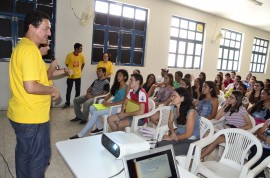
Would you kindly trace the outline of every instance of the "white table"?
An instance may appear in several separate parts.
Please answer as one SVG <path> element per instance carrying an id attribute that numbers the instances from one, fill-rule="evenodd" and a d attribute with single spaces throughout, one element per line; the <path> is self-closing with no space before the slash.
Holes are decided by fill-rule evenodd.
<path id="1" fill-rule="evenodd" d="M 91 177 L 100 178 L 107 178 L 119 172 L 123 168 L 123 164 L 121 158 L 120 160 L 116 159 L 105 150 L 101 144 L 101 135 L 94 136 L 87 137 L 71 140 L 61 141 L 56 143 L 56 146 L 61 155 L 70 169 L 77 178 L 87 178 Z M 197 177 L 184 169 L 178 166 L 180 175 L 181 178 L 197 178 Z M 125 178 L 124 170 L 122 173 L 115 177 L 118 178 Z"/>

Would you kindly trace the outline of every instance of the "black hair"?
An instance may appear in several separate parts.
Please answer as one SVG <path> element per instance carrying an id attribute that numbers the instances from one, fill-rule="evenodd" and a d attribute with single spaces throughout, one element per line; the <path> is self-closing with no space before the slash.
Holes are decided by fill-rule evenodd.
<path id="1" fill-rule="evenodd" d="M 32 12 L 27 13 L 24 20 L 24 30 L 26 34 L 29 29 L 29 26 L 30 24 L 34 26 L 36 28 L 38 28 L 42 22 L 44 18 L 49 20 L 50 18 L 46 13 L 37 11 L 30 11 Z"/>
<path id="2" fill-rule="evenodd" d="M 220 82 L 221 83 L 217 84 L 218 81 L 215 79 L 215 81 L 213 82 L 215 82 L 219 89 L 220 90 L 222 90 L 223 78 L 223 76 L 221 74 L 217 74 L 217 78 L 218 76 L 220 80 Z"/>
<path id="3" fill-rule="evenodd" d="M 234 76 L 237 78 L 239 78 L 239 80 L 241 80 L 241 76 L 239 75 Z"/>
<path id="4" fill-rule="evenodd" d="M 203 84 L 206 80 L 206 74 L 204 72 L 200 72 L 200 75 L 202 75 L 202 78 Z"/>
<path id="5" fill-rule="evenodd" d="M 134 77 L 137 82 L 139 79 L 139 85 L 142 85 L 143 81 L 143 76 L 140 74 L 131 74 L 131 77 Z"/>
<path id="6" fill-rule="evenodd" d="M 231 71 L 231 73 L 236 74 L 236 72 L 235 71 Z"/>
<path id="7" fill-rule="evenodd" d="M 256 101 L 255 96 L 255 92 L 256 92 L 253 88 L 253 90 L 250 95 L 249 98 L 249 102 L 251 103 L 255 103 L 255 99 Z M 261 87 L 260 93 L 261 95 L 261 93 L 264 88 L 264 83 L 261 81 L 256 81 L 255 84 L 258 83 L 259 83 Z"/>
<path id="8" fill-rule="evenodd" d="M 118 80 L 118 77 L 117 77 L 120 72 L 123 76 L 124 77 L 124 81 L 127 82 L 127 81 L 129 77 L 129 76 L 128 72 L 124 69 L 119 69 L 116 73 L 115 75 L 114 82 L 112 86 L 111 91 L 110 91 L 113 96 L 114 96 L 117 91 L 118 89 L 119 91 L 120 83 Z"/>
<path id="9" fill-rule="evenodd" d="M 230 73 L 226 73 L 225 76 L 230 77 L 231 77 Z"/>
<path id="10" fill-rule="evenodd" d="M 245 91 L 246 93 L 247 89 L 247 86 L 245 84 L 241 83 L 237 86 L 239 87 L 239 86 L 243 88 Z M 245 96 L 245 93 L 243 93 L 243 96 Z"/>
<path id="11" fill-rule="evenodd" d="M 232 94 L 235 96 L 237 103 L 236 102 L 235 106 L 233 106 L 230 104 L 227 106 L 226 107 L 224 110 L 224 112 L 229 112 L 230 110 L 230 117 L 231 115 L 232 114 L 238 112 L 240 107 L 242 106 L 243 94 L 239 91 L 234 90 L 233 92 L 232 90 Z"/>
<path id="12" fill-rule="evenodd" d="M 176 71 L 175 74 L 176 75 L 177 74 L 182 80 L 183 77 L 183 73 L 180 71 Z"/>
<path id="13" fill-rule="evenodd" d="M 83 44 L 77 43 L 75 43 L 74 46 L 74 50 L 78 49 L 83 46 L 81 45 Z"/>
<path id="14" fill-rule="evenodd" d="M 140 70 L 138 69 L 133 70 L 140 74 Z"/>
<path id="15" fill-rule="evenodd" d="M 165 73 L 165 77 L 167 75 L 169 78 L 169 85 L 173 87 L 174 79 L 173 75 L 170 73 L 166 74 Z"/>
<path id="16" fill-rule="evenodd" d="M 191 96 L 190 92 L 185 89 L 186 88 L 180 87 L 176 89 L 175 88 L 175 92 L 177 92 L 179 96 L 183 96 L 184 98 L 184 99 L 180 106 L 179 111 L 180 114 L 178 118 L 176 119 L 177 123 L 177 124 L 184 125 L 186 124 L 187 118 L 186 119 L 187 115 L 187 114 L 190 109 L 195 109 L 195 108 L 192 102 L 193 101 Z"/>
<path id="17" fill-rule="evenodd" d="M 104 52 L 103 55 L 106 54 L 108 55 L 108 60 L 111 60 L 111 53 L 107 52 Z M 103 60 L 103 59 L 102 58 L 102 60 Z"/>
<path id="18" fill-rule="evenodd" d="M 210 91 L 211 98 L 212 97 L 217 98 L 216 86 L 215 82 L 211 81 L 205 81 L 204 84 L 205 84 L 209 87 Z M 199 99 L 200 100 L 204 99 L 206 97 L 205 93 L 204 95 L 203 93 Z"/>
<path id="19" fill-rule="evenodd" d="M 187 78 L 185 79 L 191 80 L 192 78 L 191 74 L 185 74 L 184 78 Z"/>
<path id="20" fill-rule="evenodd" d="M 252 114 L 256 111 L 259 111 L 263 109 L 264 108 L 264 104 L 265 100 L 261 100 L 256 103 L 255 104 L 252 108 L 250 113 Z M 264 90 L 267 94 L 269 97 L 270 93 L 270 89 L 264 89 Z"/>
<path id="21" fill-rule="evenodd" d="M 98 69 L 97 67 L 97 72 L 100 68 L 104 74 L 105 72 L 106 74 L 106 68 L 104 67 L 99 67 Z"/>
<path id="22" fill-rule="evenodd" d="M 182 78 L 181 81 L 182 81 L 189 87 L 187 88 L 185 89 L 188 90 L 192 96 L 192 90 L 190 80 L 187 78 Z"/>

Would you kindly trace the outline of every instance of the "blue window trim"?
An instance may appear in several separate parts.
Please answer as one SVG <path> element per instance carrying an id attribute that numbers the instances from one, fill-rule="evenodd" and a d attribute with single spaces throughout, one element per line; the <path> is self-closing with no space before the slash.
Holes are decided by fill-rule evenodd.
<path id="1" fill-rule="evenodd" d="M 135 9 L 145 10 L 146 14 L 146 18 L 145 22 L 144 31 L 136 30 L 135 31 L 134 26 L 136 21 L 135 17 L 132 21 L 133 21 L 133 28 L 131 29 L 127 29 L 123 27 L 122 28 L 123 19 L 125 19 L 126 18 L 122 16 L 118 16 L 121 18 L 120 21 L 120 27 L 117 27 L 109 26 L 109 18 L 110 14 L 108 12 L 107 15 L 107 24 L 105 25 L 95 24 L 94 22 L 93 29 L 92 39 L 94 39 L 94 30 L 102 30 L 105 32 L 104 35 L 104 45 L 98 45 L 94 44 L 94 40 L 92 43 L 92 52 L 94 49 L 94 47 L 103 47 L 104 51 L 102 52 L 107 52 L 110 47 L 111 49 L 111 47 L 108 43 L 109 33 L 110 31 L 114 31 L 118 33 L 118 39 L 117 52 L 116 65 L 127 66 L 144 66 L 145 50 L 146 33 L 147 25 L 148 13 L 147 9 L 142 8 L 122 3 L 120 4 L 115 2 L 109 1 L 99 0 L 97 1 L 102 1 L 107 3 L 109 4 L 113 4 L 122 5 L 122 7 L 131 7 Z M 132 38 L 131 42 L 130 53 L 130 58 L 129 63 L 124 63 L 121 61 L 122 51 L 120 50 L 125 49 L 125 47 L 121 48 L 123 37 L 122 39 L 122 35 L 125 33 L 130 33 Z M 134 64 L 134 51 L 138 51 L 139 50 L 135 48 L 135 39 L 136 35 L 142 36 L 143 37 L 143 41 L 142 48 L 138 48 L 142 53 L 141 63 L 139 64 Z M 91 64 L 96 64 L 99 62 L 93 62 L 95 61 L 91 60 Z M 94 12 L 97 14 L 103 14 L 105 13 Z M 93 57 L 93 52 L 92 54 L 92 59 Z"/>
<path id="2" fill-rule="evenodd" d="M 17 44 L 19 39 L 18 34 L 18 20 L 24 20 L 25 16 L 25 14 L 16 13 L 16 1 L 33 3 L 35 8 L 32 10 L 37 10 L 37 5 L 43 5 L 48 6 L 49 4 L 41 2 L 38 2 L 38 0 L 13 0 L 13 8 L 12 12 L 8 12 L 0 11 L 0 19 L 7 18 L 11 19 L 11 37 L 6 37 L 0 36 L 0 40 L 5 41 L 11 41 L 12 43 L 12 50 Z M 53 12 L 52 17 L 50 20 L 52 26 L 51 31 L 51 48 L 54 52 L 55 46 L 55 33 L 56 13 L 56 0 L 52 0 L 53 3 L 51 4 L 53 8 Z M 9 62 L 10 60 L 10 58 L 0 58 L 0 62 Z M 49 59 L 44 59 L 45 62 L 51 62 L 51 60 Z"/>

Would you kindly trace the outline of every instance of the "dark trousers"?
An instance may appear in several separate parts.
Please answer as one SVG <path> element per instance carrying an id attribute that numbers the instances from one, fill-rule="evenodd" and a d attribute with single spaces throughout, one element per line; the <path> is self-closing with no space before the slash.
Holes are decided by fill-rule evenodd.
<path id="1" fill-rule="evenodd" d="M 50 139 L 50 127 L 49 122 L 44 123 L 40 124 L 24 124 L 13 122 L 11 119 L 10 122 L 15 132 L 16 136 L 16 142 L 17 140 L 15 151 L 15 156 L 16 174 L 17 178 L 45 178 L 45 171 L 48 165 L 50 158 L 51 154 Z"/>
<path id="2" fill-rule="evenodd" d="M 81 96 L 80 95 L 81 79 L 82 78 L 72 79 L 67 78 L 67 83 L 66 81 L 67 85 L 66 98 L 66 102 L 65 104 L 69 106 L 70 106 L 70 97 L 74 81 L 75 83 L 75 97 Z"/>
<path id="3" fill-rule="evenodd" d="M 270 149 L 263 148 L 263 152 L 261 158 L 250 168 L 252 169 L 258 165 L 266 158 L 269 156 L 270 156 Z M 254 145 L 253 148 L 252 146 L 250 150 L 251 152 L 251 153 L 248 158 L 249 160 L 257 153 L 257 149 Z M 256 177 L 256 178 L 261 177 L 265 177 L 264 171 L 260 172 Z"/>

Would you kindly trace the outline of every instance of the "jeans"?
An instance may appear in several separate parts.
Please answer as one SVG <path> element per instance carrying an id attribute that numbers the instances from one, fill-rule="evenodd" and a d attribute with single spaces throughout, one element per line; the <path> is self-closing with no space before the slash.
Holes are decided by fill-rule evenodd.
<path id="1" fill-rule="evenodd" d="M 11 119 L 10 122 L 15 132 L 16 136 L 16 140 L 17 142 L 15 150 L 15 158 L 16 172 L 17 178 L 45 178 L 45 171 L 48 165 L 50 158 L 51 154 L 50 139 L 50 127 L 49 122 L 38 124 L 24 124 L 13 122 Z"/>
<path id="2" fill-rule="evenodd" d="M 75 82 L 75 97 L 81 96 L 80 95 L 81 79 L 82 78 L 72 79 L 67 78 L 67 83 L 66 81 L 67 85 L 66 98 L 66 102 L 65 104 L 69 106 L 70 106 L 70 97 L 73 85 L 73 82 Z"/>
<path id="3" fill-rule="evenodd" d="M 109 114 L 109 110 L 111 109 L 106 109 L 97 111 L 95 107 L 94 106 L 90 106 L 90 112 L 88 121 L 85 127 L 82 129 L 78 135 L 79 137 L 83 137 L 96 123 L 97 127 L 99 130 L 103 128 L 101 122 L 99 118 L 102 116 L 107 115 Z M 112 115 L 116 113 L 117 112 L 117 108 L 114 108 L 112 111 Z M 92 115 L 90 119 L 90 114 Z"/>
<path id="4" fill-rule="evenodd" d="M 76 97 L 73 101 L 74 105 L 74 110 L 76 117 L 80 118 L 82 120 L 87 121 L 89 113 L 89 109 L 92 104 L 93 104 L 94 100 L 94 98 L 87 99 L 85 94 L 84 96 L 83 94 L 83 96 Z M 81 109 L 80 105 L 83 104 L 83 111 L 82 113 Z"/>

